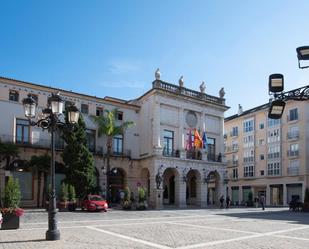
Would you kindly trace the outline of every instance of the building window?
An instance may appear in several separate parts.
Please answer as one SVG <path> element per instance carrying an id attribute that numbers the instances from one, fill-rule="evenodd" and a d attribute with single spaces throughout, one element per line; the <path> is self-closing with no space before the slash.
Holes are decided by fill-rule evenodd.
<path id="1" fill-rule="evenodd" d="M 290 144 L 290 148 L 288 152 L 288 156 L 298 156 L 299 154 L 299 144 L 297 143 L 293 144 Z"/>
<path id="2" fill-rule="evenodd" d="M 254 150 L 252 149 L 248 149 L 244 151 L 244 158 L 243 156 L 244 163 L 249 163 L 254 162 Z"/>
<path id="3" fill-rule="evenodd" d="M 86 104 L 81 104 L 81 113 L 86 114 L 88 114 L 89 110 L 89 106 Z"/>
<path id="4" fill-rule="evenodd" d="M 123 152 L 123 135 L 117 135 L 113 137 L 113 153 L 116 154 L 121 155 Z"/>
<path id="5" fill-rule="evenodd" d="M 254 145 L 254 136 L 252 135 L 246 135 L 248 136 L 244 136 L 243 139 L 243 146 L 244 148 L 253 147 Z"/>
<path id="6" fill-rule="evenodd" d="M 95 152 L 95 144 L 96 132 L 95 130 L 87 129 L 86 130 L 87 146 L 89 151 L 91 152 Z"/>
<path id="7" fill-rule="evenodd" d="M 252 132 L 254 129 L 254 120 L 252 119 L 248 120 L 245 120 L 243 123 L 243 130 L 245 133 L 250 132 Z"/>
<path id="8" fill-rule="evenodd" d="M 268 132 L 267 141 L 268 143 L 279 142 L 280 140 L 280 129 L 274 129 L 269 131 Z"/>
<path id="9" fill-rule="evenodd" d="M 103 108 L 99 107 L 97 107 L 96 110 L 96 116 L 103 116 L 104 110 Z"/>
<path id="10" fill-rule="evenodd" d="M 260 129 L 264 129 L 264 123 L 260 123 L 259 126 Z"/>
<path id="11" fill-rule="evenodd" d="M 172 156 L 173 152 L 174 136 L 174 132 L 169 130 L 164 130 L 163 133 L 164 143 L 163 154 L 167 156 Z"/>
<path id="12" fill-rule="evenodd" d="M 207 137 L 207 148 L 208 152 L 207 156 L 208 160 L 212 161 L 216 161 L 217 157 L 216 159 L 216 152 L 215 148 L 216 144 L 214 143 L 216 143 L 215 138 L 213 138 Z"/>
<path id="13" fill-rule="evenodd" d="M 275 126 L 280 125 L 280 119 L 274 119 L 268 118 L 268 127 L 272 127 Z"/>
<path id="14" fill-rule="evenodd" d="M 232 158 L 232 160 L 233 166 L 237 166 L 238 164 L 238 155 L 236 155 L 234 154 Z"/>
<path id="15" fill-rule="evenodd" d="M 235 168 L 233 170 L 233 179 L 238 179 L 238 170 L 239 169 Z"/>
<path id="16" fill-rule="evenodd" d="M 274 162 L 272 163 L 268 163 L 267 168 L 267 174 L 271 176 L 278 175 L 280 175 L 280 163 L 278 162 Z"/>
<path id="17" fill-rule="evenodd" d="M 264 160 L 264 154 L 261 154 L 260 156 L 260 160 Z"/>
<path id="18" fill-rule="evenodd" d="M 238 127 L 233 127 L 232 129 L 231 136 L 238 136 Z"/>
<path id="19" fill-rule="evenodd" d="M 264 176 L 264 170 L 261 170 L 260 173 L 261 176 Z"/>
<path id="20" fill-rule="evenodd" d="M 232 150 L 233 152 L 238 151 L 238 142 L 233 140 L 232 143 Z"/>
<path id="21" fill-rule="evenodd" d="M 265 143 L 264 139 L 259 139 L 259 145 L 264 145 Z"/>
<path id="22" fill-rule="evenodd" d="M 291 160 L 289 164 L 288 171 L 288 175 L 299 175 L 299 167 L 300 165 L 299 160 Z"/>
<path id="23" fill-rule="evenodd" d="M 299 127 L 297 126 L 291 126 L 293 127 L 289 127 L 289 130 L 287 136 L 288 139 L 294 139 L 299 138 Z"/>
<path id="24" fill-rule="evenodd" d="M 18 102 L 19 100 L 19 93 L 18 92 L 14 90 L 10 90 L 9 93 L 9 100 Z"/>
<path id="25" fill-rule="evenodd" d="M 26 144 L 29 143 L 30 135 L 30 127 L 29 120 L 20 119 L 16 119 L 16 143 Z"/>
<path id="26" fill-rule="evenodd" d="M 288 119 L 289 121 L 298 120 L 298 109 L 296 108 L 289 110 L 289 118 Z"/>
<path id="27" fill-rule="evenodd" d="M 117 119 L 118 121 L 122 121 L 123 119 L 123 112 L 117 112 Z"/>
<path id="28" fill-rule="evenodd" d="M 245 166 L 244 169 L 244 177 L 253 177 L 254 175 L 254 166 L 252 165 L 248 165 L 250 166 Z"/>
<path id="29" fill-rule="evenodd" d="M 269 146 L 268 149 L 268 159 L 270 159 L 279 158 L 280 156 L 280 145 L 271 145 L 273 146 Z"/>

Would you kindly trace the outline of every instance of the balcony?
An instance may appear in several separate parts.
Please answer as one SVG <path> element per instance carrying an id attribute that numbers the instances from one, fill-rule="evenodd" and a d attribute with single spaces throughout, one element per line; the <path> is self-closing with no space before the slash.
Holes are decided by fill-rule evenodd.
<path id="1" fill-rule="evenodd" d="M 131 150 L 122 150 L 124 151 L 120 152 L 113 151 L 111 155 L 115 157 L 126 157 L 131 158 Z"/>
<path id="2" fill-rule="evenodd" d="M 237 152 L 239 148 L 238 145 L 235 145 L 231 146 L 226 146 L 225 148 L 225 152 L 228 153 L 232 152 L 233 153 Z"/>
<path id="3" fill-rule="evenodd" d="M 244 163 L 251 163 L 255 161 L 255 158 L 253 157 L 244 157 L 243 160 Z"/>
<path id="4" fill-rule="evenodd" d="M 300 131 L 295 131 L 293 132 L 288 132 L 287 135 L 287 139 L 299 139 L 299 135 L 300 137 L 299 132 Z"/>
<path id="5" fill-rule="evenodd" d="M 179 158 L 180 156 L 180 151 L 178 150 L 166 150 L 164 147 L 163 152 L 163 156 L 168 157 L 172 157 Z"/>
<path id="6" fill-rule="evenodd" d="M 299 150 L 288 150 L 287 152 L 287 156 L 290 157 L 298 157 L 299 155 Z"/>
<path id="7" fill-rule="evenodd" d="M 41 139 L 33 138 L 27 139 L 17 138 L 16 136 L 6 135 L 0 135 L 0 138 L 1 142 L 4 142 L 16 144 L 18 146 L 25 147 L 29 147 L 46 149 L 50 149 L 51 145 L 51 140 L 49 139 Z M 63 140 L 61 139 L 56 139 L 55 144 L 56 151 L 57 150 L 63 150 L 65 146 L 65 144 Z"/>
<path id="8" fill-rule="evenodd" d="M 155 80 L 153 83 L 153 88 L 156 89 L 161 89 L 170 92 L 180 95 L 186 96 L 200 100 L 208 101 L 216 104 L 225 105 L 225 99 L 205 94 L 197 91 L 191 90 L 187 88 L 178 86 L 179 85 L 175 85 L 159 80 Z"/>
<path id="9" fill-rule="evenodd" d="M 238 137 L 239 135 L 239 133 L 237 132 L 230 132 L 230 136 L 233 137 Z"/>
<path id="10" fill-rule="evenodd" d="M 287 174 L 291 176 L 295 175 L 299 175 L 299 168 L 297 167 L 288 167 L 287 170 Z"/>

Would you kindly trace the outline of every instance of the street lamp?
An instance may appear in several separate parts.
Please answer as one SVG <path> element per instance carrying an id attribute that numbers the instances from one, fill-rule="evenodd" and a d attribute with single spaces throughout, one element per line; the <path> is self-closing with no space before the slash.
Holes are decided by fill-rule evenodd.
<path id="1" fill-rule="evenodd" d="M 68 107 L 68 119 L 70 124 L 69 126 L 64 123 L 60 121 L 60 115 L 62 115 L 63 107 L 64 102 L 59 93 L 57 93 L 48 98 L 48 108 L 43 109 L 42 113 L 39 118 L 36 122 L 31 120 L 36 117 L 36 113 L 37 103 L 29 93 L 27 98 L 23 99 L 23 103 L 25 116 L 29 119 L 31 126 L 35 126 L 40 127 L 44 130 L 47 129 L 51 134 L 51 167 L 50 171 L 51 179 L 51 192 L 49 198 L 48 223 L 48 229 L 46 232 L 46 240 L 60 240 L 60 232 L 57 227 L 57 222 L 56 215 L 57 211 L 56 206 L 55 179 L 55 131 L 60 128 L 72 128 L 72 126 L 78 122 L 79 112 L 77 108 L 73 105 Z"/>
<path id="2" fill-rule="evenodd" d="M 300 69 L 302 69 L 309 68 L 309 66 L 301 66 L 300 63 L 301 60 L 309 60 L 309 46 L 301 46 L 303 47 L 299 47 L 296 49 L 298 60 L 298 65 Z"/>
<path id="3" fill-rule="evenodd" d="M 270 105 L 268 115 L 269 118 L 274 119 L 280 119 L 284 111 L 285 105 L 288 100 L 302 101 L 309 100 L 309 85 L 296 89 L 287 92 L 283 92 L 284 88 L 284 76 L 281 74 L 273 74 L 269 76 L 269 93 L 272 97 L 270 100 Z M 298 60 L 298 64 L 299 68 L 303 69 L 305 68 L 309 68 L 309 66 L 301 66 L 300 63 L 301 60 L 309 60 L 309 46 L 303 46 L 296 49 Z"/>

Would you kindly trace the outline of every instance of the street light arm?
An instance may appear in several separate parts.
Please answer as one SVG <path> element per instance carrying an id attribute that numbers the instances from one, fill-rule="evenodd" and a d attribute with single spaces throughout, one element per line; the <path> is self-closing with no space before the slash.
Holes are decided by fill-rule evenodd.
<path id="1" fill-rule="evenodd" d="M 280 94 L 275 93 L 274 95 L 274 99 L 277 100 L 281 100 L 285 101 L 290 100 L 302 101 L 309 100 L 309 85 L 296 89 L 286 92 L 278 93 Z"/>

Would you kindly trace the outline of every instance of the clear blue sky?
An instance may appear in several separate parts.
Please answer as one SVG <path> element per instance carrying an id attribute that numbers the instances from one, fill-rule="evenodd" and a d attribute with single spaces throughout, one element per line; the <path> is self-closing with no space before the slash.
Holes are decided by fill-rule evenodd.
<path id="1" fill-rule="evenodd" d="M 177 84 L 179 77 L 184 74 L 185 86 L 197 90 L 201 82 L 205 80 L 207 93 L 217 96 L 220 88 L 225 87 L 227 103 L 232 108 L 225 114 L 228 116 L 236 113 L 238 103 L 242 104 L 244 111 L 268 101 L 268 76 L 273 73 L 283 73 L 285 77 L 285 90 L 291 89 L 309 84 L 309 70 L 298 70 L 295 48 L 304 45 L 309 45 L 309 0 L 242 1 L 170 0 L 148 1 L 144 0 L 84 1 L 79 0 L 53 1 L 35 1 L 1 0 L 0 31 L 0 75 L 4 76 L 102 97 L 111 96 L 129 100 L 137 97 L 151 88 L 151 83 L 154 79 L 154 72 L 159 66 L 163 80 Z"/>

